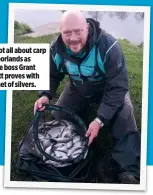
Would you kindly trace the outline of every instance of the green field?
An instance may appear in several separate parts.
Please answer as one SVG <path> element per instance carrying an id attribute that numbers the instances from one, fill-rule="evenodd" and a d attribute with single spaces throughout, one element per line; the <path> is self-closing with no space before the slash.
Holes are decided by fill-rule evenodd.
<path id="1" fill-rule="evenodd" d="M 12 119 L 12 150 L 11 154 L 12 158 L 11 177 L 11 180 L 25 180 L 25 177 L 21 176 L 20 174 L 16 173 L 15 165 L 17 158 L 17 150 L 19 142 L 23 137 L 25 135 L 26 129 L 28 126 L 33 117 L 33 110 L 34 102 L 37 100 L 38 96 L 37 91 L 13 91 L 13 103 L 12 114 L 13 112 Z M 134 109 L 136 120 L 138 127 L 138 128 L 141 132 L 141 107 L 142 99 L 141 101 L 142 95 L 141 96 L 142 90 L 142 77 L 143 55 L 143 47 L 136 46 L 132 44 L 127 40 L 119 40 L 120 43 L 124 53 L 127 65 L 129 77 L 129 89 Z M 48 35 L 46 36 L 38 37 L 34 38 L 30 37 L 15 37 L 15 43 L 49 43 L 53 39 L 54 35 Z M 104 148 L 109 147 L 109 143 L 108 139 L 103 137 L 103 142 L 102 140 L 103 146 L 100 146 Z M 57 96 L 61 93 L 65 84 L 66 80 L 67 79 L 65 79 L 60 86 L 57 91 Z"/>

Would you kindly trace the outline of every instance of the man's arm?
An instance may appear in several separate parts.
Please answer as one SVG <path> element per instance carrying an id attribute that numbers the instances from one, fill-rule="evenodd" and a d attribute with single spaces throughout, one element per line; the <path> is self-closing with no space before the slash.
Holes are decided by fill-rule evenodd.
<path id="1" fill-rule="evenodd" d="M 115 39 L 111 37 L 113 39 L 114 39 L 111 44 L 107 51 L 105 58 L 104 58 L 106 74 L 105 81 L 105 89 L 103 98 L 97 113 L 98 116 L 104 124 L 107 124 L 109 120 L 111 120 L 114 115 L 122 104 L 123 104 L 125 95 L 127 93 L 128 89 L 128 75 L 124 57 L 120 46 L 118 42 L 116 43 L 115 43 Z M 115 44 L 113 46 L 113 41 Z"/>
<path id="2" fill-rule="evenodd" d="M 65 74 L 58 71 L 57 68 L 57 67 L 52 57 L 52 47 L 50 50 L 50 90 L 41 90 L 37 93 L 39 93 L 39 97 L 46 96 L 51 100 L 54 96 L 58 87 L 60 84 L 60 83 L 63 79 L 65 75 Z"/>

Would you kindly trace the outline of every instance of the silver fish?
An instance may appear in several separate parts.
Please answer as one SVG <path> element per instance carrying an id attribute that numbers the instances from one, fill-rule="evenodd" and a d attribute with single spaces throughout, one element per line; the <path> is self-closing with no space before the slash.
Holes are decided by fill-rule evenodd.
<path id="1" fill-rule="evenodd" d="M 59 143 L 64 143 L 68 142 L 72 140 L 72 138 L 52 138 L 51 140 L 55 141 Z"/>
<path id="2" fill-rule="evenodd" d="M 67 148 L 70 149 L 73 145 L 73 141 L 69 141 L 67 144 Z"/>
<path id="3" fill-rule="evenodd" d="M 71 121 L 64 120 L 61 120 L 61 124 L 62 122 L 65 127 L 65 124 L 68 126 L 73 123 L 69 122 Z"/>
<path id="4" fill-rule="evenodd" d="M 78 141 L 74 143 L 74 147 L 77 148 L 81 147 L 82 146 L 82 142 L 80 141 Z"/>
<path id="5" fill-rule="evenodd" d="M 70 163 L 64 163 L 64 164 L 53 161 L 49 160 L 47 161 L 46 162 L 46 163 L 51 164 L 57 167 L 63 167 L 71 165 Z"/>
<path id="6" fill-rule="evenodd" d="M 71 156 L 76 149 L 77 148 L 73 147 L 69 149 L 67 155 L 69 158 Z"/>
<path id="7" fill-rule="evenodd" d="M 56 148 L 60 147 L 58 148 L 65 146 L 65 143 L 57 143 L 53 145 L 55 146 L 54 147 L 56 151 Z"/>
<path id="8" fill-rule="evenodd" d="M 45 139 L 50 140 L 51 139 L 51 135 L 50 134 L 46 134 Z"/>
<path id="9" fill-rule="evenodd" d="M 61 126 L 60 129 L 60 133 L 59 137 L 64 137 L 62 136 L 63 132 L 65 132 L 66 127 L 65 126 Z"/>
<path id="10" fill-rule="evenodd" d="M 49 160 L 48 160 L 44 163 L 49 164 L 53 164 L 53 161 Z"/>
<path id="11" fill-rule="evenodd" d="M 50 140 L 48 139 L 44 139 L 43 144 L 43 145 L 45 149 L 49 147 L 51 144 Z"/>
<path id="12" fill-rule="evenodd" d="M 80 141 L 80 136 L 77 135 L 73 137 L 73 143 L 75 143 L 79 141 Z"/>
<path id="13" fill-rule="evenodd" d="M 71 156 L 73 159 L 78 157 L 80 154 L 81 153 L 73 153 Z"/>
<path id="14" fill-rule="evenodd" d="M 72 137 L 72 128 L 73 127 L 69 126 L 63 131 L 62 136 L 63 137 Z"/>
<path id="15" fill-rule="evenodd" d="M 82 153 L 82 148 L 77 148 L 73 153 L 73 154 L 80 153 L 78 154 Z"/>
<path id="16" fill-rule="evenodd" d="M 78 157 L 82 152 L 82 149 L 81 148 L 76 150 L 72 153 L 71 157 L 74 158 Z"/>
<path id="17" fill-rule="evenodd" d="M 64 164 L 60 163 L 59 165 L 59 163 L 55 166 L 60 167 L 70 166 L 72 164 L 70 163 L 62 163 Z"/>
<path id="18" fill-rule="evenodd" d="M 50 130 L 50 126 L 45 126 L 43 129 L 43 130 L 48 131 Z"/>
<path id="19" fill-rule="evenodd" d="M 43 161 L 47 160 L 46 159 L 45 155 L 44 157 L 43 155 Z"/>
<path id="20" fill-rule="evenodd" d="M 68 152 L 68 150 L 66 146 L 62 146 L 64 147 L 60 147 L 56 148 L 56 151 L 60 151 L 66 153 Z"/>
<path id="21" fill-rule="evenodd" d="M 51 145 L 47 148 L 46 148 L 45 152 L 50 155 L 51 153 L 52 145 Z"/>
<path id="22" fill-rule="evenodd" d="M 53 157 L 55 157 L 55 153 L 53 152 L 52 151 L 50 155 Z"/>
<path id="23" fill-rule="evenodd" d="M 87 151 L 84 155 L 83 151 L 85 144 L 85 143 L 81 137 L 75 131 L 75 126 L 69 121 L 64 120 L 58 121 L 54 121 L 56 120 L 52 121 L 45 122 L 45 124 L 40 126 L 42 127 L 41 131 L 41 133 L 43 128 L 44 128 L 43 132 L 45 133 L 39 135 L 39 137 L 40 141 L 43 146 L 46 153 L 53 157 L 57 159 L 60 159 L 61 161 L 61 162 L 59 162 L 45 159 L 45 157 L 42 158 L 46 160 L 47 160 L 46 163 L 51 164 L 57 167 L 62 167 L 67 166 L 72 164 L 70 163 L 68 163 L 62 162 L 62 160 L 65 160 L 69 158 L 69 157 L 74 158 L 75 158 L 80 155 L 82 155 L 82 158 L 86 158 L 87 154 Z M 59 123 L 59 128 L 58 126 Z"/>
<path id="24" fill-rule="evenodd" d="M 47 164 L 51 164 L 55 166 L 59 165 L 58 164 L 57 162 L 51 160 L 47 160 L 46 162 Z"/>
<path id="25" fill-rule="evenodd" d="M 56 157 L 64 160 L 69 158 L 68 157 L 66 154 L 66 153 L 59 151 L 54 151 Z"/>
<path id="26" fill-rule="evenodd" d="M 60 126 L 60 129 L 61 133 L 67 128 L 64 126 Z"/>
<path id="27" fill-rule="evenodd" d="M 59 129 L 55 128 L 51 128 L 53 129 L 49 130 L 48 134 L 52 137 L 50 138 L 56 138 L 60 133 L 60 129 L 58 128 Z"/>
<path id="28" fill-rule="evenodd" d="M 44 140 L 45 137 L 43 137 L 45 136 L 39 133 L 38 136 L 38 137 L 40 140 Z"/>
<path id="29" fill-rule="evenodd" d="M 42 124 L 38 126 L 38 130 L 40 130 L 44 128 L 44 124 Z"/>
<path id="30" fill-rule="evenodd" d="M 49 121 L 45 122 L 45 125 L 56 125 L 60 122 L 59 121 L 51 120 L 53 121 Z"/>

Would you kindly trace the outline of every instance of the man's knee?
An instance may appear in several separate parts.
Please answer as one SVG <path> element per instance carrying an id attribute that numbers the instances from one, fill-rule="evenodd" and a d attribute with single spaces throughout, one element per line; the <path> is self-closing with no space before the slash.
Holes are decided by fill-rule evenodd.
<path id="1" fill-rule="evenodd" d="M 133 106 L 128 92 L 125 96 L 123 105 L 120 112 L 120 116 L 125 119 L 126 119 L 130 116 L 133 115 Z"/>
<path id="2" fill-rule="evenodd" d="M 124 99 L 124 101 L 123 105 L 120 110 L 119 110 L 114 118 L 114 122 L 112 128 L 112 134 L 114 138 L 121 139 L 119 138 L 123 137 L 132 131 L 137 131 L 137 127 L 133 110 L 133 107 L 130 98 L 129 94 L 127 93 Z"/>

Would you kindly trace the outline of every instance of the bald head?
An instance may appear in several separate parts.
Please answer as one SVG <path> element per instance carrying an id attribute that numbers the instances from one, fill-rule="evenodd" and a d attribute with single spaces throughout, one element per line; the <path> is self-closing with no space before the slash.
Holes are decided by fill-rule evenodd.
<path id="1" fill-rule="evenodd" d="M 81 51 L 81 50 L 84 46 L 87 40 L 88 32 L 88 25 L 86 21 L 86 19 L 83 13 L 84 12 L 78 11 L 65 11 L 61 19 L 60 25 L 61 33 L 63 41 L 65 44 L 72 52 L 77 53 Z"/>
<path id="2" fill-rule="evenodd" d="M 63 16 L 62 16 L 60 24 L 60 25 L 62 29 L 63 24 L 65 26 L 66 24 L 70 25 L 70 24 L 74 25 L 76 22 L 80 24 L 81 25 L 85 25 L 87 24 L 86 19 L 82 11 L 81 11 L 75 10 L 77 11 L 68 11 L 64 12 Z"/>

